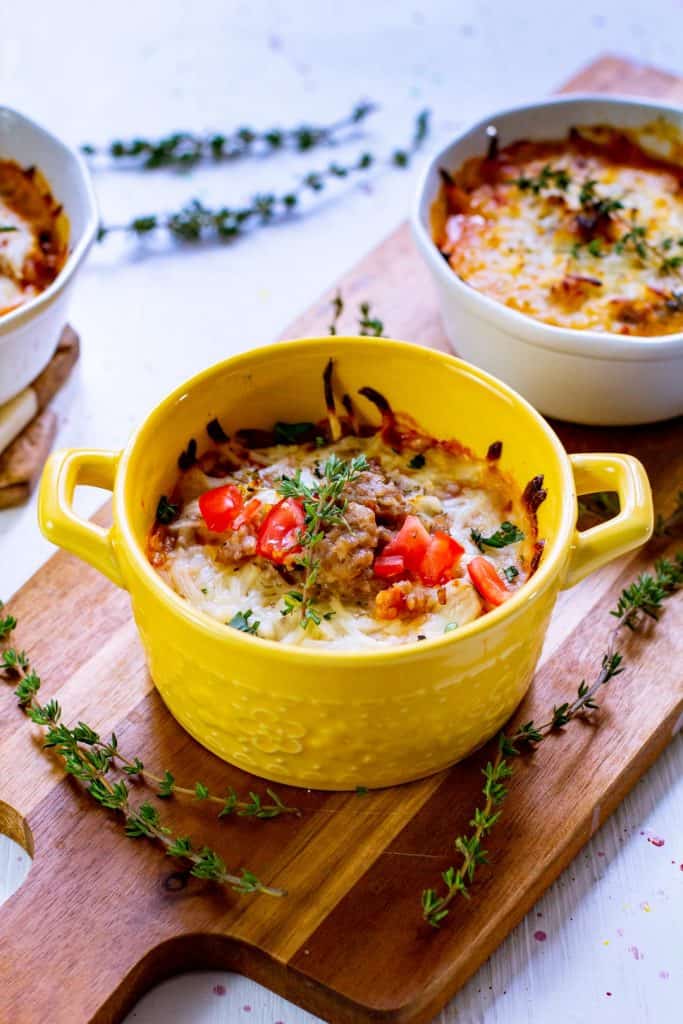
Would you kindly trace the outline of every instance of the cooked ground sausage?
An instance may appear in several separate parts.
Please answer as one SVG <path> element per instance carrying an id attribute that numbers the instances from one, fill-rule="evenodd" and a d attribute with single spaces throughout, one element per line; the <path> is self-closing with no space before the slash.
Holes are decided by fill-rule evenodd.
<path id="1" fill-rule="evenodd" d="M 410 508 L 405 495 L 395 483 L 373 469 L 362 473 L 348 487 L 346 492 L 350 500 L 365 505 L 375 513 L 377 520 L 380 524 L 395 527 L 400 526 Z"/>
<path id="2" fill-rule="evenodd" d="M 344 513 L 344 522 L 331 528 L 320 543 L 317 550 L 320 566 L 317 582 L 321 591 L 327 590 L 350 600 L 365 598 L 376 591 L 378 584 L 377 578 L 373 575 L 372 566 L 379 540 L 379 532 L 374 511 L 369 506 L 350 500 Z"/>

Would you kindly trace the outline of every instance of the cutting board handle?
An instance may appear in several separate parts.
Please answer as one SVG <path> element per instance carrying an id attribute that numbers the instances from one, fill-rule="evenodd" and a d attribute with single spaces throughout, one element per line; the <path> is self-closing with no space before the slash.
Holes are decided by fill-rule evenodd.
<path id="1" fill-rule="evenodd" d="M 78 485 L 92 486 L 112 491 L 121 452 L 85 449 L 67 449 L 53 453 L 47 463 L 41 479 L 38 508 L 39 525 L 44 535 L 52 542 L 87 562 L 120 587 L 125 587 L 115 552 L 111 529 L 107 530 L 76 515 L 72 508 L 74 491 Z"/>
<path id="2" fill-rule="evenodd" d="M 634 457 L 623 454 L 606 453 L 594 454 L 570 454 L 577 495 L 608 491 L 618 493 L 620 510 L 614 518 L 584 531 L 576 531 L 569 567 L 564 587 L 569 588 L 608 562 L 644 544 L 652 535 L 654 519 L 650 484 L 642 464 Z"/>

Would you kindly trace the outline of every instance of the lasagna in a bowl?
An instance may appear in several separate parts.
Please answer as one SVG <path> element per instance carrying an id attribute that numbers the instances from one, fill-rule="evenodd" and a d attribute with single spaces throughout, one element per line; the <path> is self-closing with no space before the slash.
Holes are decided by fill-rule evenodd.
<path id="1" fill-rule="evenodd" d="M 385 397 L 370 387 L 359 392 L 382 413 L 378 428 L 361 422 L 349 395 L 343 395 L 343 413 L 334 399 L 331 361 L 323 374 L 328 418 L 320 423 L 276 423 L 271 430 L 243 429 L 228 437 L 217 419 L 207 424 L 205 441 L 191 440 L 179 459 L 179 474 L 172 492 L 159 498 L 156 520 L 148 539 L 148 559 L 168 584 L 194 607 L 233 628 L 281 643 L 357 650 L 424 640 L 456 630 L 508 600 L 536 570 L 544 548 L 537 531 L 536 510 L 546 495 L 540 475 L 522 487 L 498 466 L 504 439 L 493 440 L 485 457 L 477 457 L 456 440 L 439 440 L 427 435 L 408 415 L 394 411 Z"/>
<path id="2" fill-rule="evenodd" d="M 0 159 L 0 315 L 7 313 L 44 291 L 55 279 L 64 265 L 68 254 L 68 223 L 61 206 L 54 198 L 47 183 L 38 169 L 34 167 L 23 168 L 13 160 Z"/>
<path id="3" fill-rule="evenodd" d="M 438 248 L 454 272 L 468 285 L 514 310 L 555 326 L 630 335 L 656 336 L 683 332 L 683 146 L 663 119 L 635 132 L 602 125 L 572 128 L 564 139 L 543 141 L 520 140 L 500 148 L 494 131 L 487 155 L 469 159 L 458 168 L 441 168 L 442 189 L 432 208 L 432 234 Z"/>

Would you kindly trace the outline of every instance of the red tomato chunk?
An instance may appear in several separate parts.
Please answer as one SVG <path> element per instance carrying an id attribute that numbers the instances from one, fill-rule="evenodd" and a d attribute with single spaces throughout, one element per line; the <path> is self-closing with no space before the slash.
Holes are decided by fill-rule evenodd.
<path id="1" fill-rule="evenodd" d="M 406 569 L 416 573 L 419 569 L 420 565 L 430 543 L 430 535 L 418 517 L 414 515 L 407 515 L 403 524 L 396 536 L 388 543 L 382 552 L 382 556 L 401 555 L 404 559 Z"/>
<path id="2" fill-rule="evenodd" d="M 288 556 L 301 550 L 300 535 L 305 523 L 303 504 L 300 500 L 293 498 L 285 498 L 273 507 L 266 517 L 259 531 L 257 545 L 257 554 L 277 563 L 283 563 Z"/>
<path id="3" fill-rule="evenodd" d="M 374 572 L 378 577 L 390 579 L 397 577 L 405 573 L 405 563 L 403 555 L 382 554 L 375 559 L 373 568 Z"/>
<path id="4" fill-rule="evenodd" d="M 462 546 L 448 534 L 442 531 L 437 531 L 431 536 L 417 516 L 408 515 L 400 530 L 385 547 L 374 563 L 374 571 L 377 576 L 390 579 L 407 572 L 414 574 L 427 586 L 436 586 L 444 583 L 453 578 L 455 567 L 464 550 Z"/>
<path id="5" fill-rule="evenodd" d="M 499 606 L 511 596 L 492 563 L 483 557 L 476 557 L 468 564 L 468 571 L 473 584 L 480 596 L 492 606 Z"/>
<path id="6" fill-rule="evenodd" d="M 453 571 L 457 562 L 463 553 L 464 549 L 458 542 L 447 533 L 437 530 L 430 538 L 430 542 L 419 569 L 419 574 L 423 583 L 428 586 L 435 586 L 443 583 L 453 578 Z"/>
<path id="7" fill-rule="evenodd" d="M 229 484 L 204 492 L 198 499 L 200 512 L 208 528 L 216 532 L 223 532 L 233 527 L 236 518 L 242 509 L 243 499 L 240 491 L 235 485 Z"/>

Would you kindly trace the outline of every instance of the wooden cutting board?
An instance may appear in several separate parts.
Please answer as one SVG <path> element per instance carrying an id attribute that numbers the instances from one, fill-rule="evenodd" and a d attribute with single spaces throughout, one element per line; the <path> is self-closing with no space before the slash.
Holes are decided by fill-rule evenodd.
<path id="1" fill-rule="evenodd" d="M 579 724 L 546 742 L 531 760 L 520 762 L 500 824 L 488 843 L 491 866 L 482 869 L 470 901 L 456 905 L 444 929 L 436 932 L 421 922 L 419 896 L 451 862 L 451 839 L 463 830 L 478 800 L 486 751 L 431 779 L 363 796 L 278 789 L 302 814 L 269 822 L 217 821 L 207 807 L 172 801 L 164 807 L 175 828 L 215 847 L 231 866 L 247 865 L 265 881 L 288 889 L 286 899 L 237 897 L 195 879 L 180 885 L 176 865 L 149 843 L 125 839 L 118 820 L 95 807 L 40 749 L 7 686 L 0 688 L 0 829 L 17 838 L 35 857 L 25 885 L 0 910 L 0 1021 L 7 1024 L 117 1022 L 146 989 L 167 976 L 192 968 L 224 968 L 242 972 L 332 1022 L 427 1022 L 491 953 L 596 830 L 678 730 L 683 710 L 683 600 L 673 600 L 650 643 L 631 642 L 628 670 L 613 684 L 596 724 Z M 213 789 L 263 790 L 262 783 L 219 761 L 190 739 L 166 712 L 147 673 L 125 594 L 73 557 L 58 553 L 12 600 L 11 609 L 21 622 L 17 638 L 43 676 L 43 693 L 59 698 L 69 722 L 82 718 L 103 731 L 115 729 L 122 747 L 143 757 L 149 769 L 172 768 L 179 781 L 203 780 Z M 628 557 L 561 596 L 533 688 L 518 717 L 535 718 L 574 693 L 579 680 L 595 673 L 618 590 L 651 562 L 652 551 Z M 339 282 L 349 310 L 368 298 L 392 334 L 446 349 L 430 285 L 404 225 Z M 633 451 L 647 465 L 659 509 L 666 512 L 683 482 L 683 421 L 647 428 L 603 429 L 557 426 L 568 449 Z M 633 92 L 683 100 L 682 83 L 666 74 L 609 57 L 597 62 L 570 82 L 567 89 Z M 326 332 L 332 291 L 286 331 L 288 336 Z"/>

